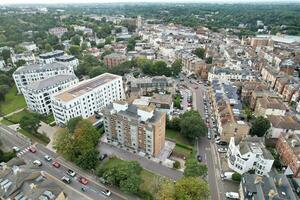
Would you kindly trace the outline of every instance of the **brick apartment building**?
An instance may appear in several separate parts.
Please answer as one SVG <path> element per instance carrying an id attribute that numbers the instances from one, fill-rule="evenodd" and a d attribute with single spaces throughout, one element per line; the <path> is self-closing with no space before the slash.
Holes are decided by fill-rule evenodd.
<path id="1" fill-rule="evenodd" d="M 126 61 L 127 61 L 127 57 L 125 55 L 116 53 L 114 53 L 104 56 L 104 61 L 105 65 L 109 68 L 112 68 Z"/>

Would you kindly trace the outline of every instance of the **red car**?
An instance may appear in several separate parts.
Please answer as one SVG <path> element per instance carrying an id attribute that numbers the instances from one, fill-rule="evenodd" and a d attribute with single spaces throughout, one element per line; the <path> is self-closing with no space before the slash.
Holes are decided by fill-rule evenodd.
<path id="1" fill-rule="evenodd" d="M 87 179 L 83 177 L 79 177 L 78 180 L 81 184 L 86 185 L 88 184 L 88 180 Z"/>
<path id="2" fill-rule="evenodd" d="M 36 148 L 32 147 L 30 147 L 29 150 L 31 153 L 36 153 Z"/>
<path id="3" fill-rule="evenodd" d="M 60 163 L 59 163 L 55 161 L 51 164 L 56 168 L 59 168 L 61 166 Z"/>

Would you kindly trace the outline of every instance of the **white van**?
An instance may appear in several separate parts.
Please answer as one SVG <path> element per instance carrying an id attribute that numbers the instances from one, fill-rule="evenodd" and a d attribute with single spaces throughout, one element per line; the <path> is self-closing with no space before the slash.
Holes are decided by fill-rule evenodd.
<path id="1" fill-rule="evenodd" d="M 235 173 L 233 172 L 223 172 L 225 173 L 221 173 L 221 179 L 224 180 L 232 180 L 232 175 Z"/>
<path id="2" fill-rule="evenodd" d="M 232 199 L 239 199 L 239 194 L 235 192 L 226 192 L 225 195 L 227 198 Z"/>
<path id="3" fill-rule="evenodd" d="M 39 167 L 42 166 L 42 162 L 38 160 L 34 160 L 33 162 L 33 166 L 34 165 Z"/>

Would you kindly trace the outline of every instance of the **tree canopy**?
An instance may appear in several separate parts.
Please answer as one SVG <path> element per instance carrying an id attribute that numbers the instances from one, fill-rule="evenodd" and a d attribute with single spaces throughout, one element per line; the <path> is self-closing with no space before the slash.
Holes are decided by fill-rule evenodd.
<path id="1" fill-rule="evenodd" d="M 207 170 L 208 170 L 206 165 L 202 164 L 201 164 L 195 159 L 190 159 L 186 161 L 185 166 L 186 167 L 184 171 L 184 176 L 187 177 L 194 177 L 205 176 L 207 174 Z"/>
<path id="2" fill-rule="evenodd" d="M 255 119 L 252 124 L 251 131 L 250 129 L 250 133 L 253 137 L 255 135 L 259 137 L 263 137 L 269 129 L 271 127 L 270 123 L 268 119 L 263 117 L 264 116 L 260 116 L 256 118 Z"/>

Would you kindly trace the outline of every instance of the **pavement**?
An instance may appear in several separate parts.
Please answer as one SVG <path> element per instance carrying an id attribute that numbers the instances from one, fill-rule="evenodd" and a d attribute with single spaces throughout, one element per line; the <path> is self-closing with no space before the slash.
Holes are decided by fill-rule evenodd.
<path id="1" fill-rule="evenodd" d="M 139 162 L 142 167 L 150 171 L 160 175 L 163 176 L 167 177 L 173 180 L 177 180 L 183 176 L 183 173 L 177 170 L 172 169 L 162 165 L 162 164 L 155 162 L 154 161 L 136 154 L 129 152 L 128 151 L 114 146 L 106 143 L 100 142 L 100 143 L 97 150 L 102 154 L 114 155 L 122 159 L 127 160 L 134 160 Z"/>
<path id="2" fill-rule="evenodd" d="M 20 134 L 9 128 L 0 124 L 0 138 L 2 142 L 6 144 L 6 147 L 11 149 L 15 146 L 19 147 L 22 150 L 18 153 L 18 157 L 22 158 L 26 163 L 31 164 L 34 160 L 38 160 L 42 162 L 42 166 L 36 169 L 47 173 L 51 177 L 56 179 L 59 184 L 63 183 L 59 180 L 64 176 L 66 176 L 66 170 L 71 169 L 77 173 L 76 177 L 72 178 L 72 182 L 69 184 L 64 184 L 66 190 L 66 194 L 72 196 L 76 196 L 76 199 L 89 199 L 102 200 L 109 199 L 114 200 L 137 199 L 137 197 L 129 196 L 121 193 L 114 188 L 108 187 L 102 184 L 98 181 L 96 176 L 87 172 L 83 171 L 73 164 L 65 160 L 57 154 L 42 145 L 38 144 L 31 144 L 30 141 L 25 138 Z M 58 169 L 52 166 L 52 162 L 47 162 L 44 158 L 45 155 L 49 155 L 54 161 L 58 161 L 61 165 Z M 77 177 L 83 176 L 89 180 L 89 183 L 85 186 L 78 182 Z M 111 197 L 107 197 L 100 192 L 109 189 L 112 193 Z M 31 147 L 33 146 L 37 149 L 36 153 L 31 153 L 28 148 Z M 87 190 L 82 193 L 81 189 L 83 187 Z"/>

